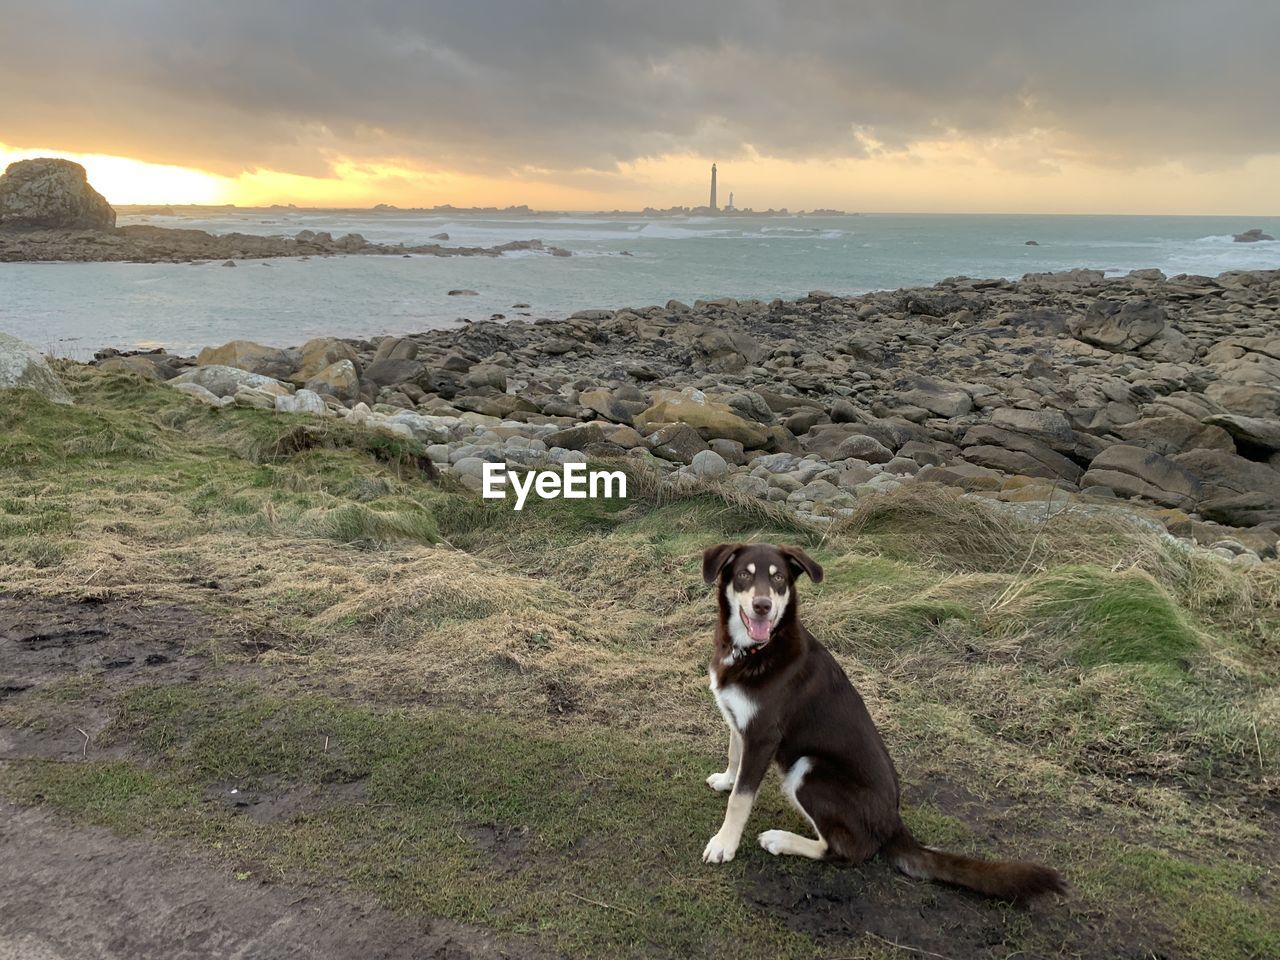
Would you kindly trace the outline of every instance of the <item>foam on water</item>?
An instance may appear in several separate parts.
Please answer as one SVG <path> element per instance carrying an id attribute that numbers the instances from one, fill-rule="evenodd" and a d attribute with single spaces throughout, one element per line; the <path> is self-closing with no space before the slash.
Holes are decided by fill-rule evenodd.
<path id="1" fill-rule="evenodd" d="M 1280 269 L 1280 242 L 1234 243 L 1231 235 L 1255 227 L 1280 235 L 1276 218 L 865 215 L 856 217 L 686 217 L 655 219 L 576 215 L 545 217 L 348 213 L 273 211 L 212 212 L 202 217 L 121 217 L 121 224 L 141 222 L 222 232 L 292 235 L 303 229 L 363 235 L 371 241 L 419 244 L 442 232 L 450 234 L 444 245 L 485 246 L 536 238 L 576 253 L 567 259 L 522 250 L 498 258 L 344 257 L 242 263 L 239 268 L 158 264 L 0 264 L 0 327 L 47 350 L 85 357 L 101 346 L 127 347 L 157 342 L 183 351 L 240 337 L 276 344 L 296 344 L 316 335 L 370 336 L 426 329 L 493 315 L 560 316 L 579 309 L 720 297 L 796 297 L 816 287 L 842 293 L 931 284 L 946 276 L 1003 277 L 1080 267 L 1118 271 L 1154 267 L 1173 273 L 1217 274 L 1228 269 Z M 476 289 L 478 297 L 447 297 L 449 288 Z M 533 304 L 526 312 L 511 309 L 517 301 Z"/>

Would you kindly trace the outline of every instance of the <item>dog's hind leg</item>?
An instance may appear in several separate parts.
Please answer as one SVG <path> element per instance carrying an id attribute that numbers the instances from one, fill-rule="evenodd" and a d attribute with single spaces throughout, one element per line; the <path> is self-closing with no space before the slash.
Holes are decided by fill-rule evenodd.
<path id="1" fill-rule="evenodd" d="M 812 859 L 822 859 L 827 855 L 828 843 L 822 836 L 813 818 L 803 805 L 798 794 L 813 764 L 810 757 L 800 757 L 788 770 L 784 776 L 782 786 L 783 793 L 795 808 L 810 824 L 819 836 L 815 841 L 785 830 L 768 830 L 757 836 L 761 847 L 771 854 L 803 856 Z"/>
<path id="2" fill-rule="evenodd" d="M 723 772 L 712 773 L 706 781 L 713 790 L 726 792 L 732 789 L 736 781 L 740 764 L 742 747 L 741 736 L 734 728 L 730 727 L 730 741 L 728 751 L 728 762 L 727 769 Z"/>

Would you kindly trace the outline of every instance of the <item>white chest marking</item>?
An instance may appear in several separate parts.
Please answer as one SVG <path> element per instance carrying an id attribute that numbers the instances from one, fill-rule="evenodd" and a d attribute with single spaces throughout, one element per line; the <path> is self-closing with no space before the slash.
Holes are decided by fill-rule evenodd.
<path id="1" fill-rule="evenodd" d="M 722 689 L 717 688 L 714 672 L 711 677 L 711 688 L 719 708 L 729 726 L 741 733 L 746 729 L 757 711 L 757 704 L 738 687 L 732 685 Z"/>

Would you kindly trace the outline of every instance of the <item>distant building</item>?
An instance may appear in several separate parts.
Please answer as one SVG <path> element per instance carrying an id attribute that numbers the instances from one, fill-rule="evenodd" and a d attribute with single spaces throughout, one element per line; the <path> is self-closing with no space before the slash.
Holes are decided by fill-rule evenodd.
<path id="1" fill-rule="evenodd" d="M 726 211 L 732 211 L 736 209 L 734 203 L 734 193 L 731 191 L 729 195 L 729 198 L 725 208 Z"/>
<path id="2" fill-rule="evenodd" d="M 713 163 L 711 169 L 710 200 L 710 209 L 715 212 L 718 209 L 717 202 L 717 171 L 715 162 Z"/>

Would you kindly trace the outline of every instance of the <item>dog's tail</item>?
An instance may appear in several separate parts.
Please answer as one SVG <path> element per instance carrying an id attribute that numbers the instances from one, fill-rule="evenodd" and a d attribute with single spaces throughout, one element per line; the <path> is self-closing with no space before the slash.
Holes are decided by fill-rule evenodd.
<path id="1" fill-rule="evenodd" d="M 904 826 L 883 848 L 883 853 L 895 868 L 911 878 L 938 881 L 967 888 L 983 894 L 1011 901 L 1026 901 L 1048 893 L 1066 894 L 1069 888 L 1065 879 L 1054 869 L 1039 864 L 1023 862 L 994 862 L 938 851 L 920 844 Z"/>

